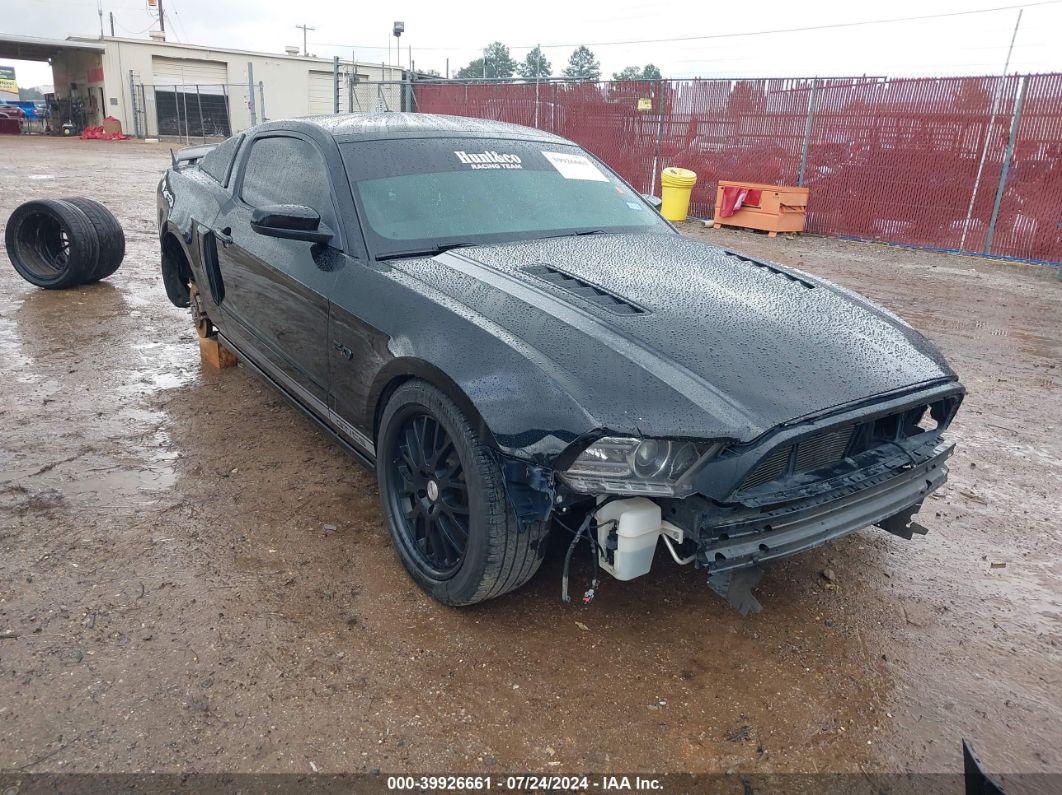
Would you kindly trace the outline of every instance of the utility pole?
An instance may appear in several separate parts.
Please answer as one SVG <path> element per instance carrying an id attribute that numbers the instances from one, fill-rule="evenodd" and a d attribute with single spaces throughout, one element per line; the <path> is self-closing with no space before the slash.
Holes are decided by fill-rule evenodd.
<path id="1" fill-rule="evenodd" d="M 1002 72 L 1001 79 L 997 81 L 989 117 L 985 132 L 981 155 L 973 186 L 959 246 L 959 250 L 965 250 L 965 243 L 973 215 L 975 204 L 983 174 L 987 156 L 987 151 L 990 145 L 992 128 L 1002 100 L 1003 81 L 1009 68 L 1013 50 L 1022 19 L 1023 9 L 1019 9 Z"/>
<path id="2" fill-rule="evenodd" d="M 256 126 L 258 122 L 257 120 L 255 94 L 254 91 L 253 62 L 247 61 L 247 68 L 248 107 L 251 127 Z"/>
<path id="3" fill-rule="evenodd" d="M 158 0 L 158 6 L 160 26 L 160 30 L 163 35 L 163 40 L 165 40 L 165 20 L 163 4 L 163 0 Z"/>
<path id="4" fill-rule="evenodd" d="M 304 24 L 302 25 L 296 25 L 295 27 L 302 30 L 304 39 L 303 55 L 308 57 L 307 38 L 307 31 L 314 31 L 317 29 L 315 27 L 311 27 Z"/>
<path id="5" fill-rule="evenodd" d="M 114 16 L 113 12 L 109 12 L 110 22 L 110 34 L 112 38 L 115 37 L 114 20 Z"/>
<path id="6" fill-rule="evenodd" d="M 103 19 L 102 0 L 97 0 L 97 5 L 99 18 L 100 32 L 100 39 L 102 40 L 104 37 L 104 24 Z"/>
<path id="7" fill-rule="evenodd" d="M 1008 50 L 1003 70 L 1003 76 L 1005 76 L 1008 70 L 1016 39 L 1022 19 L 1023 9 L 1019 9 L 1019 11 Z"/>

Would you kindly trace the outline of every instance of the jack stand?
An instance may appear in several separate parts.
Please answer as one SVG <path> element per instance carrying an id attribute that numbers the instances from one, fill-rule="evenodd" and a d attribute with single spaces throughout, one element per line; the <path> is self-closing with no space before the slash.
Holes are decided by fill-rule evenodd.
<path id="1" fill-rule="evenodd" d="M 762 611 L 761 605 L 752 593 L 752 589 L 758 585 L 763 573 L 762 569 L 757 567 L 730 570 L 708 575 L 708 583 L 711 588 L 744 616 Z"/>
<path id="2" fill-rule="evenodd" d="M 238 362 L 235 354 L 222 344 L 216 336 L 211 337 L 198 337 L 202 362 L 219 370 L 236 366 Z"/>

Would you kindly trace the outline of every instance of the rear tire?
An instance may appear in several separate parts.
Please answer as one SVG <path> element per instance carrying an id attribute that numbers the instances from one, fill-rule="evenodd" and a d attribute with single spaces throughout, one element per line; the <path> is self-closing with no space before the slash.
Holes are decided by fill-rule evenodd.
<path id="1" fill-rule="evenodd" d="M 7 223 L 5 237 L 7 253 L 16 271 L 29 283 L 48 289 L 62 289 L 82 284 L 94 271 L 99 255 L 99 243 L 96 232 L 88 216 L 79 208 L 64 200 L 38 200 L 24 203 L 15 209 Z"/>
<path id="2" fill-rule="evenodd" d="M 469 605 L 507 593 L 526 583 L 540 567 L 546 550 L 548 523 L 534 522 L 521 529 L 506 494 L 502 472 L 491 449 L 476 434 L 471 424 L 450 398 L 426 382 L 412 380 L 400 386 L 389 399 L 381 419 L 377 451 L 377 473 L 382 506 L 395 548 L 414 581 L 436 600 L 452 606 Z"/>
<path id="3" fill-rule="evenodd" d="M 94 227 L 99 243 L 99 257 L 93 273 L 85 279 L 83 283 L 92 283 L 108 277 L 117 271 L 124 258 L 125 250 L 125 242 L 124 231 L 117 219 L 109 209 L 97 201 L 83 197 L 71 197 L 63 200 L 82 210 Z"/>

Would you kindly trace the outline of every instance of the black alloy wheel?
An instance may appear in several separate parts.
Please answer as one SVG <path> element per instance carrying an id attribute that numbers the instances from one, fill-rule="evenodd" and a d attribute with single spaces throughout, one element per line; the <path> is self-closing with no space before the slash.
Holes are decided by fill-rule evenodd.
<path id="1" fill-rule="evenodd" d="M 518 521 L 510 502 L 497 450 L 484 438 L 487 432 L 481 419 L 469 420 L 474 409 L 466 403 L 466 414 L 451 397 L 433 385 L 419 380 L 408 380 L 397 387 L 382 408 L 376 439 L 376 467 L 381 505 L 396 552 L 414 582 L 435 599 L 450 606 L 465 606 L 500 596 L 521 586 L 538 570 L 546 550 L 549 527 L 548 521 Z"/>
<path id="2" fill-rule="evenodd" d="M 402 422 L 390 464 L 393 468 L 390 498 L 394 501 L 395 513 L 413 554 L 424 569 L 441 579 L 451 576 L 458 570 L 464 558 L 469 536 L 469 513 L 468 486 L 464 477 L 463 467 L 452 439 L 439 421 L 428 413 L 410 407 Z"/>

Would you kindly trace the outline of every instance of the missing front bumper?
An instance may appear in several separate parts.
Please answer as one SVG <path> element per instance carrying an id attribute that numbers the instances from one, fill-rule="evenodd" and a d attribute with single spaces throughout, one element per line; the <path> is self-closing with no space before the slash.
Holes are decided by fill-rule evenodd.
<path id="1" fill-rule="evenodd" d="M 945 462 L 954 449 L 945 443 L 927 461 L 904 470 L 885 481 L 836 499 L 817 499 L 766 511 L 732 522 L 722 522 L 712 525 L 712 537 L 702 541 L 699 553 L 700 561 L 713 574 L 751 566 L 801 553 L 864 527 L 876 525 L 907 538 L 914 532 L 925 532 L 911 520 L 926 497 L 946 481 L 948 471 Z"/>
<path id="2" fill-rule="evenodd" d="M 875 525 L 904 538 L 927 531 L 913 520 L 926 496 L 945 483 L 948 471 L 945 464 L 954 447 L 943 442 L 919 463 L 899 464 L 889 472 L 845 479 L 834 492 L 757 509 L 746 506 L 720 506 L 695 514 L 697 518 L 684 528 L 663 518 L 665 513 L 660 503 L 644 497 L 602 501 L 593 515 L 594 549 L 599 567 L 622 581 L 648 574 L 661 536 L 676 562 L 706 568 L 710 587 L 744 615 L 762 609 L 751 591 L 759 581 L 764 563 L 804 552 L 859 529 Z"/>

